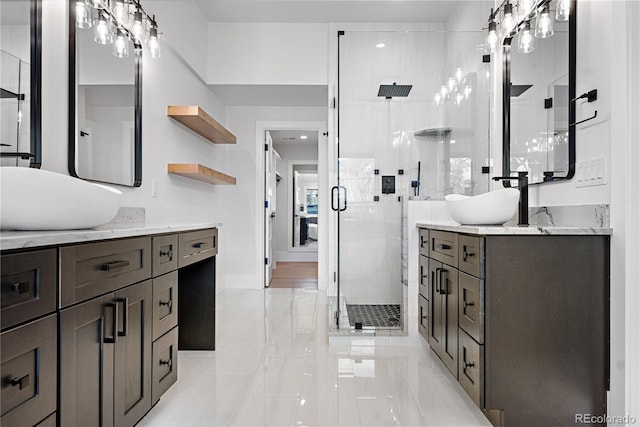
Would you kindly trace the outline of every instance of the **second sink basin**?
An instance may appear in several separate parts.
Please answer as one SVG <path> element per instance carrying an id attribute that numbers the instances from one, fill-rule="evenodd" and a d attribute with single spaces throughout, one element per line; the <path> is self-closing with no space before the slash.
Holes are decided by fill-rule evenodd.
<path id="1" fill-rule="evenodd" d="M 518 203 L 520 195 L 519 190 L 512 188 L 506 188 L 470 197 L 462 195 L 452 194 L 445 197 L 447 207 L 452 218 L 456 221 L 463 225 L 501 225 L 513 218 L 518 208 Z"/>

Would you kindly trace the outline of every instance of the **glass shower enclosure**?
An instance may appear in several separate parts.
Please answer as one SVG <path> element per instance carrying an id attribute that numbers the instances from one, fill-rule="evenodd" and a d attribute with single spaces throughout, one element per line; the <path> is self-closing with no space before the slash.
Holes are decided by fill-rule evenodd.
<path id="1" fill-rule="evenodd" d="M 337 297 L 333 315 L 334 326 L 341 330 L 366 329 L 403 330 L 406 320 L 407 292 L 402 276 L 402 208 L 407 199 L 423 196 L 437 198 L 452 193 L 472 195 L 488 191 L 489 181 L 486 168 L 489 164 L 489 105 L 490 69 L 482 50 L 483 32 L 413 31 L 409 32 L 343 31 L 339 36 L 337 185 L 332 190 L 332 207 L 338 216 L 337 281 Z"/>

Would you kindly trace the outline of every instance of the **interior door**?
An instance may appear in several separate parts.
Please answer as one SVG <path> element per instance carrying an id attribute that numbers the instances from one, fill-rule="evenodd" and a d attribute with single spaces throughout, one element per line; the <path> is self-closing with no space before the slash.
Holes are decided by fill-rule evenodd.
<path id="1" fill-rule="evenodd" d="M 269 131 L 265 131 L 265 150 L 264 163 L 265 177 L 264 196 L 265 218 L 264 222 L 265 236 L 265 245 L 264 249 L 265 263 L 265 287 L 269 287 L 272 276 L 272 270 L 275 266 L 273 254 L 274 252 L 273 247 L 274 243 L 273 239 L 275 222 L 275 195 L 276 185 L 275 162 L 275 156 L 273 152 L 272 139 Z"/>

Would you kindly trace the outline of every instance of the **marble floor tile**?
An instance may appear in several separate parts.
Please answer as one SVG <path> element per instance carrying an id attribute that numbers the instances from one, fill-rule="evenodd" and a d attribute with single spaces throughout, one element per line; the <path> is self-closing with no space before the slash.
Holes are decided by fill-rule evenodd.
<path id="1" fill-rule="evenodd" d="M 329 347 L 326 295 L 316 290 L 300 289 L 269 289 L 262 291 L 223 290 L 217 297 L 217 339 L 215 352 L 179 351 L 178 381 L 138 425 L 147 427 L 198 426 L 487 426 L 491 425 L 422 339 L 413 345 L 393 346 L 345 340 Z"/>

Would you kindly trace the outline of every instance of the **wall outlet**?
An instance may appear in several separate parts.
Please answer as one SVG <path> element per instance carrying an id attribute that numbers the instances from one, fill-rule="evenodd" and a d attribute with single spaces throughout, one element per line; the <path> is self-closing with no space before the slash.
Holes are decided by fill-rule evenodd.
<path id="1" fill-rule="evenodd" d="M 152 179 L 151 188 L 151 194 L 152 198 L 157 198 L 158 196 L 158 186 L 157 181 L 153 180 Z"/>
<path id="2" fill-rule="evenodd" d="M 576 187 L 585 187 L 601 185 L 606 185 L 606 175 L 605 158 L 598 158 L 577 162 L 576 165 Z"/>

